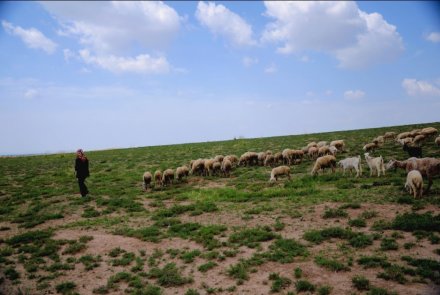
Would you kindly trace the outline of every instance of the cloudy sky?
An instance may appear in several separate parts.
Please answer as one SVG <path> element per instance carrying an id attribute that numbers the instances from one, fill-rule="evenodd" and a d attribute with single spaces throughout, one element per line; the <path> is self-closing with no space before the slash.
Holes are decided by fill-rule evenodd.
<path id="1" fill-rule="evenodd" d="M 341 2 L 124 2 L 0 2 L 0 121 L 0 155 L 99 149 L 167 144 L 297 134 L 440 121 L 440 8 L 435 2 Z"/>

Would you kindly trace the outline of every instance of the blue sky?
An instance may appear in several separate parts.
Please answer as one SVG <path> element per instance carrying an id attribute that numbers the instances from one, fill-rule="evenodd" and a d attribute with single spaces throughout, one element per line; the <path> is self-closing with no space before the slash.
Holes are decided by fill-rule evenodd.
<path id="1" fill-rule="evenodd" d="M 377 2 L 271 2 L 51 2 L 0 2 L 0 111 L 1 137 L 0 154 L 19 154 L 70 151 L 80 148 L 87 150 L 221 140 L 237 137 L 260 137 L 332 131 L 438 121 L 440 117 L 440 7 L 434 2 Z"/>

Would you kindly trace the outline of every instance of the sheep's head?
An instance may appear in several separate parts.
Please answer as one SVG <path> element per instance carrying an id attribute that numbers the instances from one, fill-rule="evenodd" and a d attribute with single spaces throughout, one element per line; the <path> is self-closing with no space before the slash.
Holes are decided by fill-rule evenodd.
<path id="1" fill-rule="evenodd" d="M 395 169 L 396 167 L 396 160 L 392 159 L 386 164 L 386 170 Z"/>

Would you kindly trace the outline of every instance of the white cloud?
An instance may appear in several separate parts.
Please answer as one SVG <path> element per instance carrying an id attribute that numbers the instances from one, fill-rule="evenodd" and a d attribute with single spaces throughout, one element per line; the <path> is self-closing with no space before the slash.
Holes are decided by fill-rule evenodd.
<path id="1" fill-rule="evenodd" d="M 207 27 L 213 34 L 222 36 L 226 38 L 235 45 L 242 46 L 247 46 L 256 44 L 252 37 L 252 27 L 244 19 L 221 4 L 217 5 L 211 2 L 207 3 L 201 1 L 198 3 L 197 10 L 195 14 L 197 19 L 202 25 Z"/>
<path id="2" fill-rule="evenodd" d="M 49 54 L 53 54 L 56 50 L 57 44 L 45 36 L 45 35 L 35 28 L 25 29 L 19 26 L 14 26 L 13 24 L 3 20 L 2 25 L 5 31 L 9 34 L 17 36 L 26 44 L 29 48 L 40 49 L 44 51 Z"/>
<path id="3" fill-rule="evenodd" d="M 166 73 L 170 71 L 170 66 L 166 58 L 162 57 L 154 58 L 146 54 L 139 55 L 133 58 L 131 57 L 121 57 L 112 55 L 100 56 L 94 56 L 86 49 L 79 51 L 80 57 L 88 64 L 92 64 L 115 73 L 131 72 L 134 73 L 145 73 L 149 74 L 154 73 L 156 74 L 161 73 Z"/>
<path id="4" fill-rule="evenodd" d="M 432 84 L 427 81 L 418 80 L 414 79 L 407 78 L 402 81 L 402 86 L 409 96 L 440 96 L 440 87 Z M 440 85 L 440 81 L 436 81 L 438 82 L 436 83 Z"/>
<path id="5" fill-rule="evenodd" d="M 271 42 L 283 44 L 276 51 L 280 53 L 288 54 L 310 50 L 323 52 L 338 58 L 341 67 L 348 68 L 359 68 L 368 66 L 372 64 L 389 61 L 403 51 L 403 45 L 402 40 L 395 27 L 387 23 L 379 13 L 368 14 L 360 10 L 355 2 L 349 1 L 322 1 L 318 2 L 314 1 L 302 2 L 298 1 L 288 2 L 269 2 L 265 2 L 266 10 L 265 15 L 275 20 L 267 24 L 261 39 L 264 42 Z"/>
<path id="6" fill-rule="evenodd" d="M 63 52 L 65 61 L 67 61 L 67 62 L 76 57 L 77 57 L 76 54 L 69 49 L 64 49 Z"/>
<path id="7" fill-rule="evenodd" d="M 278 71 L 277 66 L 273 63 L 271 64 L 267 67 L 266 67 L 264 71 L 265 71 L 265 73 L 269 74 L 273 74 L 277 72 Z"/>
<path id="8" fill-rule="evenodd" d="M 126 50 L 130 48 L 133 44 L 137 44 L 149 49 L 157 49 L 167 44 L 178 31 L 180 26 L 180 21 L 179 16 L 175 10 L 163 2 L 151 1 L 138 1 L 123 1 L 103 2 L 99 1 L 83 3 L 84 2 L 66 2 L 46 1 L 41 3 L 62 25 L 64 29 L 60 34 L 77 36 L 81 44 L 100 54 L 121 54 Z"/>
<path id="9" fill-rule="evenodd" d="M 360 90 L 348 90 L 344 92 L 344 98 L 351 101 L 356 101 L 360 100 L 365 96 L 365 92 Z"/>
<path id="10" fill-rule="evenodd" d="M 245 56 L 242 60 L 243 65 L 246 67 L 251 67 L 251 66 L 256 64 L 260 61 L 256 58 L 252 58 L 247 56 Z"/>
<path id="11" fill-rule="evenodd" d="M 39 94 L 37 90 L 35 89 L 28 89 L 24 94 L 25 97 L 31 99 L 35 97 Z"/>
<path id="12" fill-rule="evenodd" d="M 440 41 L 440 32 L 432 32 L 426 36 L 426 40 L 430 41 L 434 43 L 439 43 Z"/>

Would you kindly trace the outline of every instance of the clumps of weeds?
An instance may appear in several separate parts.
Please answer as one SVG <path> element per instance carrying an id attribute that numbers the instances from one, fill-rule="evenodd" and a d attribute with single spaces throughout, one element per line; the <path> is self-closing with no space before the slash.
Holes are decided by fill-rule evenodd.
<path id="1" fill-rule="evenodd" d="M 244 280 L 248 280 L 249 278 L 249 272 L 251 267 L 258 266 L 262 264 L 266 261 L 266 258 L 264 254 L 255 253 L 251 258 L 247 259 L 240 259 L 240 261 L 234 265 L 232 265 L 228 268 L 227 272 L 229 276 L 238 280 L 239 284 L 240 283 Z"/>
<path id="2" fill-rule="evenodd" d="M 413 236 L 414 236 L 419 240 L 426 238 L 432 243 L 430 244 L 438 244 L 440 241 L 440 237 L 434 233 L 433 232 L 429 232 L 422 230 L 417 230 L 413 232 L 412 231 Z"/>
<path id="3" fill-rule="evenodd" d="M 367 291 L 366 295 L 397 295 L 397 293 L 396 292 L 388 291 L 388 290 L 383 288 L 377 287 L 372 286 L 368 292 Z"/>
<path id="4" fill-rule="evenodd" d="M 269 206 L 263 206 L 259 207 L 255 207 L 244 211 L 243 213 L 248 215 L 252 215 L 261 214 L 263 212 L 269 212 L 274 210 L 276 208 Z"/>
<path id="5" fill-rule="evenodd" d="M 277 218 L 274 225 L 273 226 L 274 230 L 276 231 L 280 231 L 284 229 L 285 228 L 285 224 L 284 223 L 280 221 L 281 220 Z"/>
<path id="6" fill-rule="evenodd" d="M 315 292 L 316 288 L 317 287 L 308 281 L 306 280 L 298 280 L 295 284 L 296 291 L 299 293 L 302 292 L 311 292 L 311 293 Z"/>
<path id="7" fill-rule="evenodd" d="M 393 238 L 386 238 L 386 237 L 382 239 L 380 249 L 383 251 L 396 250 L 398 249 L 398 245 L 395 239 Z"/>
<path id="8" fill-rule="evenodd" d="M 364 248 L 372 244 L 373 240 L 373 236 L 358 232 L 354 232 L 349 229 L 344 229 L 340 227 L 331 227 L 321 230 L 311 230 L 304 233 L 303 238 L 308 241 L 316 244 L 320 244 L 323 242 L 332 238 L 336 238 L 348 240 L 349 244 L 353 247 L 358 248 Z"/>
<path id="9" fill-rule="evenodd" d="M 360 218 L 355 218 L 357 219 L 350 219 L 348 222 L 349 225 L 353 227 L 366 227 L 366 221 L 364 219 Z"/>
<path id="10" fill-rule="evenodd" d="M 406 270 L 402 267 L 394 264 L 384 269 L 384 272 L 382 272 L 378 273 L 377 277 L 380 278 L 387 280 L 395 281 L 401 284 L 405 284 L 408 281 L 404 275 Z"/>
<path id="11" fill-rule="evenodd" d="M 95 208 L 88 206 L 84 208 L 84 211 L 81 217 L 88 218 L 92 218 L 99 217 L 101 214 L 101 212 L 96 210 Z"/>
<path id="12" fill-rule="evenodd" d="M 170 226 L 167 233 L 171 236 L 177 236 L 184 239 L 189 239 L 194 241 L 202 245 L 209 250 L 220 247 L 221 245 L 220 241 L 214 237 L 226 231 L 227 227 L 222 225 L 211 225 L 203 226 L 198 223 L 178 223 Z"/>
<path id="13" fill-rule="evenodd" d="M 323 286 L 318 287 L 317 291 L 318 295 L 329 295 L 331 293 L 332 287 L 330 286 L 325 285 Z"/>
<path id="14" fill-rule="evenodd" d="M 200 293 L 196 290 L 192 289 L 188 289 L 185 293 L 185 295 L 200 295 Z"/>
<path id="15" fill-rule="evenodd" d="M 56 288 L 57 293 L 63 294 L 73 294 L 73 290 L 76 288 L 76 284 L 74 282 L 68 281 L 67 282 L 63 282 L 57 285 Z"/>
<path id="16" fill-rule="evenodd" d="M 191 212 L 190 214 L 194 216 L 199 215 L 205 212 L 214 212 L 219 210 L 216 204 L 212 202 L 196 202 L 198 203 L 187 205 L 173 205 L 172 207 L 160 209 L 155 212 L 152 218 L 154 220 L 165 218 L 176 217 L 187 212 Z"/>
<path id="17" fill-rule="evenodd" d="M 360 203 L 347 203 L 342 205 L 338 208 L 341 209 L 357 209 L 361 208 L 361 207 Z"/>
<path id="18" fill-rule="evenodd" d="M 129 265 L 133 262 L 135 258 L 135 254 L 131 252 L 126 252 L 124 253 L 123 253 L 122 257 L 118 259 L 112 259 L 110 262 L 112 266 L 125 266 Z"/>
<path id="19" fill-rule="evenodd" d="M 204 273 L 213 268 L 217 266 L 218 264 L 212 261 L 210 261 L 206 263 L 199 266 L 198 269 L 199 271 Z"/>
<path id="20" fill-rule="evenodd" d="M 102 212 L 104 213 L 108 213 L 117 212 L 123 209 L 127 212 L 141 212 L 145 211 L 145 209 L 142 204 L 137 202 L 131 197 L 127 197 L 117 196 L 118 197 L 101 198 L 97 198 L 96 200 L 96 204 L 100 207 L 108 207 Z"/>
<path id="21" fill-rule="evenodd" d="M 95 257 L 94 256 L 89 254 L 90 255 L 85 255 L 81 256 L 78 260 L 80 262 L 84 265 L 86 271 L 88 271 L 100 266 L 100 262 L 102 262 L 102 259 L 100 255 L 99 255 Z"/>
<path id="22" fill-rule="evenodd" d="M 125 250 L 120 248 L 121 247 L 116 247 L 118 248 L 113 248 L 109 253 L 108 255 L 111 257 L 117 257 L 121 254 L 126 252 Z"/>
<path id="23" fill-rule="evenodd" d="M 33 206 L 29 207 L 27 211 L 23 213 L 21 213 L 11 221 L 15 223 L 20 223 L 19 227 L 30 228 L 34 227 L 47 221 L 55 219 L 60 219 L 64 217 L 61 213 L 40 213 L 47 206 L 40 202 L 36 202 Z"/>
<path id="24" fill-rule="evenodd" d="M 348 217 L 348 213 L 344 210 L 339 208 L 327 208 L 324 213 L 322 217 L 325 219 L 334 218 L 346 218 Z"/>
<path id="25" fill-rule="evenodd" d="M 125 228 L 121 228 L 114 231 L 113 233 L 119 235 L 137 238 L 143 241 L 147 241 L 156 243 L 160 241 L 163 237 L 163 236 L 162 232 L 160 228 L 156 226 L 148 226 L 150 227 L 145 227 L 137 229 Z"/>
<path id="26" fill-rule="evenodd" d="M 410 266 L 416 267 L 415 272 L 418 275 L 424 278 L 425 278 L 432 280 L 436 285 L 440 284 L 440 262 L 438 261 L 433 260 L 429 259 L 419 259 L 413 258 L 409 256 L 404 256 L 403 255 L 402 260 L 406 261 Z"/>
<path id="27" fill-rule="evenodd" d="M 301 268 L 297 267 L 294 269 L 294 275 L 296 279 L 297 279 L 301 278 L 303 273 Z"/>
<path id="28" fill-rule="evenodd" d="M 289 278 L 283 277 L 276 273 L 271 273 L 269 276 L 269 280 L 273 281 L 272 284 L 271 288 L 271 292 L 276 293 L 276 292 L 280 292 L 281 290 L 286 288 L 291 285 L 292 281 Z"/>
<path id="29" fill-rule="evenodd" d="M 363 266 L 365 268 L 369 268 L 384 267 L 382 268 L 389 267 L 391 264 L 387 261 L 387 257 L 383 256 L 361 256 L 357 261 L 358 264 Z"/>
<path id="30" fill-rule="evenodd" d="M 373 210 L 366 210 L 362 212 L 359 216 L 359 218 L 364 219 L 370 219 L 378 216 L 378 215 L 377 211 Z"/>
<path id="31" fill-rule="evenodd" d="M 377 231 L 382 231 L 392 229 L 392 224 L 391 222 L 386 220 L 380 219 L 381 220 L 376 220 L 371 227 L 372 230 Z"/>
<path id="32" fill-rule="evenodd" d="M 408 250 L 411 249 L 417 245 L 413 242 L 408 242 L 403 244 L 404 248 Z"/>
<path id="33" fill-rule="evenodd" d="M 271 231 L 270 227 L 266 226 L 265 227 L 261 227 L 246 229 L 234 233 L 229 236 L 229 242 L 236 245 L 241 246 L 245 245 L 250 248 L 254 248 L 258 246 L 260 242 L 268 241 L 278 237 L 278 236 Z"/>
<path id="34" fill-rule="evenodd" d="M 360 291 L 369 290 L 370 288 L 370 283 L 368 279 L 361 275 L 357 275 L 352 278 L 352 283 L 355 288 Z"/>
<path id="35" fill-rule="evenodd" d="M 175 263 L 168 263 L 161 269 L 157 267 L 152 268 L 147 275 L 149 279 L 150 278 L 157 279 L 157 283 L 161 286 L 167 287 L 184 285 L 184 284 L 192 282 L 192 279 L 190 278 L 183 277 L 177 267 Z"/>
<path id="36" fill-rule="evenodd" d="M 283 263 L 290 263 L 294 261 L 294 257 L 301 256 L 305 257 L 309 254 L 306 247 L 302 244 L 292 239 L 281 239 L 283 238 L 277 240 L 269 246 L 269 250 L 266 254 L 269 260 L 278 262 Z"/>
<path id="37" fill-rule="evenodd" d="M 136 257 L 136 260 L 135 258 L 136 265 L 131 268 L 131 271 L 135 273 L 137 272 L 141 272 L 143 270 L 144 266 L 145 260 L 140 257 Z"/>
<path id="38" fill-rule="evenodd" d="M 72 254 L 70 255 L 76 254 L 82 251 L 87 248 L 86 243 L 89 241 L 93 239 L 93 237 L 89 236 L 81 236 L 78 241 L 69 241 L 69 245 L 66 248 L 62 253 L 63 255 L 68 254 Z"/>
<path id="39" fill-rule="evenodd" d="M 423 214 L 413 213 L 405 213 L 401 215 L 397 215 L 392 222 L 392 228 L 397 230 L 401 230 L 410 232 L 419 230 L 430 231 L 430 232 L 435 231 L 440 231 L 440 214 L 436 215 L 432 215 L 432 213 L 428 212 Z"/>
<path id="40" fill-rule="evenodd" d="M 196 249 L 197 250 L 188 251 L 184 251 L 186 252 L 181 253 L 179 257 L 186 263 L 192 263 L 196 257 L 197 257 L 201 255 L 201 251 Z"/>
<path id="41" fill-rule="evenodd" d="M 15 281 L 19 279 L 20 277 L 19 271 L 18 273 L 15 268 L 11 267 L 9 267 L 4 270 L 4 274 L 6 278 L 12 281 Z"/>
<path id="42" fill-rule="evenodd" d="M 341 262 L 338 261 L 334 259 L 330 259 L 319 255 L 320 256 L 316 256 L 314 262 L 318 265 L 326 268 L 330 270 L 338 272 L 341 271 L 348 271 L 351 269 L 350 268 Z"/>

